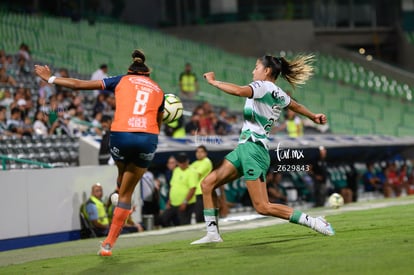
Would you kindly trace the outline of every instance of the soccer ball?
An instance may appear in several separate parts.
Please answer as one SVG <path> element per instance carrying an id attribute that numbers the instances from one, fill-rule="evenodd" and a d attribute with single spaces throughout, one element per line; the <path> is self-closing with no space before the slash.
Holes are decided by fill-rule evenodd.
<path id="1" fill-rule="evenodd" d="M 179 119 L 182 116 L 183 112 L 183 105 L 179 97 L 173 94 L 165 94 L 164 97 L 165 97 L 164 110 L 163 118 L 163 122 L 167 124 Z"/>
<path id="2" fill-rule="evenodd" d="M 337 193 L 332 193 L 328 199 L 329 206 L 337 209 L 338 208 L 344 205 L 344 201 L 343 197 L 339 194 Z"/>

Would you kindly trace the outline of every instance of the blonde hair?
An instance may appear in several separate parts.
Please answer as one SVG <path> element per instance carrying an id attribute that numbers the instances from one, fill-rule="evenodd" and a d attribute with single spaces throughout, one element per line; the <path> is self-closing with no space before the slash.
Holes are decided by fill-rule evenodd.
<path id="1" fill-rule="evenodd" d="M 275 57 L 268 55 L 263 56 L 260 60 L 264 66 L 272 69 L 272 77 L 276 78 L 280 75 L 294 88 L 298 87 L 297 86 L 305 84 L 308 79 L 313 75 L 314 69 L 312 65 L 316 57 L 312 54 L 304 55 L 306 54 L 300 54 L 293 59 L 289 61 L 283 57 Z"/>

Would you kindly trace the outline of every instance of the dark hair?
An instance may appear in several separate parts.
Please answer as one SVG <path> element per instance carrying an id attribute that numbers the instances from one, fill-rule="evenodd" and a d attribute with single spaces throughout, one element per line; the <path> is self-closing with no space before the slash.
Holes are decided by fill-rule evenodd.
<path id="1" fill-rule="evenodd" d="M 134 50 L 133 54 L 132 52 L 132 57 L 133 61 L 131 65 L 129 66 L 128 70 L 128 74 L 147 75 L 149 76 L 150 74 L 150 70 L 145 63 L 145 56 L 143 52 L 139 50 Z"/>
<path id="2" fill-rule="evenodd" d="M 280 74 L 294 89 L 298 85 L 304 84 L 313 74 L 313 67 L 310 63 L 314 61 L 314 55 L 300 55 L 295 58 L 291 61 L 286 60 L 284 57 L 276 57 L 269 55 L 265 55 L 259 59 L 265 68 L 266 67 L 271 68 L 272 70 L 271 76 L 276 80 Z"/>
<path id="3" fill-rule="evenodd" d="M 184 152 L 179 153 L 176 157 L 175 157 L 178 163 L 183 163 L 189 160 L 189 159 L 188 155 Z"/>
<path id="4" fill-rule="evenodd" d="M 100 67 L 100 69 L 104 69 L 108 68 L 108 65 L 106 64 L 101 64 Z"/>
<path id="5" fill-rule="evenodd" d="M 202 149 L 206 154 L 208 152 L 206 147 L 204 145 L 200 145 L 196 148 L 198 149 Z"/>
<path id="6" fill-rule="evenodd" d="M 20 113 L 21 113 L 21 110 L 17 107 L 13 107 L 11 110 L 11 114 Z"/>
<path id="7" fill-rule="evenodd" d="M 101 121 L 102 122 L 111 122 L 112 121 L 112 117 L 108 115 L 103 115 Z"/>

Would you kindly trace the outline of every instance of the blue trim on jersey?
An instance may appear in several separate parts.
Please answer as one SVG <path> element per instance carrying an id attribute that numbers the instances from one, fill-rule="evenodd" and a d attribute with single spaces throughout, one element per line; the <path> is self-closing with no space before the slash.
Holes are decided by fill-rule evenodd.
<path id="1" fill-rule="evenodd" d="M 103 79 L 104 89 L 106 90 L 115 91 L 116 86 L 118 85 L 121 80 L 125 75 L 118 75 L 120 76 L 115 76 Z"/>

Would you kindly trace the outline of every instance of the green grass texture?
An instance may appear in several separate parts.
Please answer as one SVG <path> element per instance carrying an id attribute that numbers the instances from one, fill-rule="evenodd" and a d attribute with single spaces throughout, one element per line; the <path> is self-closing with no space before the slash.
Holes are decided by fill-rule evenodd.
<path id="1" fill-rule="evenodd" d="M 98 248 L 98 240 L 83 240 L 54 245 L 0 253 L 0 258 L 10 253 L 17 259 L 25 253 L 44 253 L 45 259 L 37 260 L 28 258 L 16 263 L 0 266 L 0 274 L 214 274 L 377 274 L 413 274 L 412 260 L 414 259 L 414 198 L 405 197 L 402 204 L 387 204 L 387 201 L 397 201 L 401 199 L 382 200 L 378 202 L 354 203 L 348 212 L 346 206 L 338 210 L 327 210 L 327 218 L 335 228 L 336 235 L 329 237 L 318 234 L 308 228 L 286 222 L 264 227 L 222 232 L 223 243 L 209 244 L 195 246 L 188 244 L 205 233 L 201 230 L 167 234 L 142 238 L 121 238 L 114 249 L 112 257 L 100 257 L 96 255 Z M 86 244 L 93 247 L 87 249 L 82 249 Z M 376 203 L 384 206 L 374 207 Z"/>

